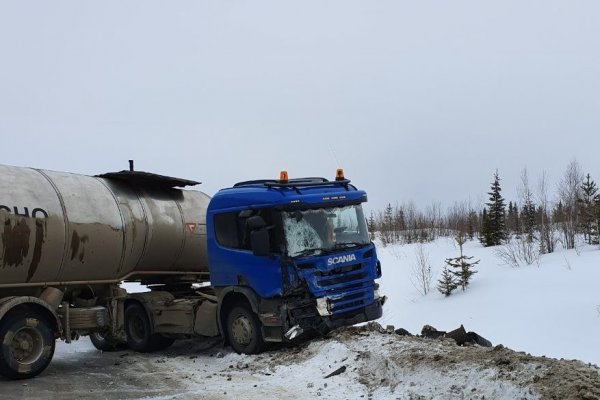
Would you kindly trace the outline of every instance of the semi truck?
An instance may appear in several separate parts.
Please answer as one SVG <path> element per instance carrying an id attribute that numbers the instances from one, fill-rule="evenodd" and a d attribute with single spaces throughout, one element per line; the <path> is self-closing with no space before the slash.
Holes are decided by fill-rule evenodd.
<path id="1" fill-rule="evenodd" d="M 135 351 L 150 352 L 167 348 L 177 339 L 220 336 L 238 353 L 257 354 L 273 343 L 286 343 L 333 329 L 380 318 L 384 301 L 375 280 L 381 276 L 381 265 L 368 231 L 361 204 L 367 200 L 366 192 L 359 190 L 338 170 L 335 179 L 315 178 L 289 179 L 284 171 L 279 178 L 241 182 L 217 192 L 212 198 L 200 191 L 183 189 L 198 182 L 134 170 L 132 160 L 128 170 L 92 176 L 30 168 L 0 165 L 0 375 L 10 379 L 30 378 L 44 371 L 52 360 L 57 338 L 68 343 L 88 335 L 95 347 L 106 352 L 127 346 Z M 123 282 L 139 282 L 149 290 L 141 293 L 126 293 Z"/>

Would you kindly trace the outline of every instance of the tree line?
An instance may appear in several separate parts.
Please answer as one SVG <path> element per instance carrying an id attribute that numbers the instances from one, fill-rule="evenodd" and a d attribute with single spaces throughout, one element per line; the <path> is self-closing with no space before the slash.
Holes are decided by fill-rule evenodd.
<path id="1" fill-rule="evenodd" d="M 577 160 L 570 161 L 551 198 L 547 177 L 545 173 L 541 174 L 533 188 L 530 183 L 527 169 L 522 170 L 517 199 L 507 202 L 502 195 L 501 180 L 498 171 L 494 173 L 488 194 L 488 200 L 483 207 L 473 206 L 466 202 L 456 203 L 444 212 L 439 203 L 434 203 L 424 210 L 420 210 L 411 202 L 394 206 L 388 204 L 385 209 L 371 213 L 368 219 L 370 233 L 378 232 L 378 236 L 384 246 L 396 243 L 428 242 L 442 236 L 454 237 L 458 231 L 470 239 L 478 239 L 484 246 L 513 245 L 513 257 L 521 257 L 528 263 L 537 255 L 553 252 L 558 244 L 567 249 L 576 248 L 577 238 L 582 236 L 587 244 L 600 244 L 600 193 L 597 185 L 589 173 L 585 174 Z"/>

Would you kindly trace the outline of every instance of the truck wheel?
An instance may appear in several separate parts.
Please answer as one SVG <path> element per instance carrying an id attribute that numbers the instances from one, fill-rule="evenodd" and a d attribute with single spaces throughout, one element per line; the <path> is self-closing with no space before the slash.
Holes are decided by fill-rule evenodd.
<path id="1" fill-rule="evenodd" d="M 137 303 L 128 305 L 125 311 L 125 329 L 127 337 L 127 344 L 132 350 L 140 352 L 150 352 L 165 349 L 174 343 L 174 339 L 163 336 L 160 334 L 152 334 L 151 324 L 147 313 L 144 307 Z"/>
<path id="2" fill-rule="evenodd" d="M 231 346 L 237 353 L 252 354 L 260 353 L 264 347 L 264 343 L 261 331 L 261 325 L 255 313 L 247 306 L 242 304 L 238 304 L 232 308 L 227 317 L 227 333 L 229 342 Z"/>
<path id="3" fill-rule="evenodd" d="M 174 343 L 175 339 L 164 336 L 160 334 L 156 334 L 154 335 L 153 336 L 153 350 L 154 350 L 158 351 L 163 350 L 169 347 Z"/>
<path id="4" fill-rule="evenodd" d="M 51 326 L 45 318 L 27 307 L 24 311 L 8 315 L 0 324 L 0 374 L 10 379 L 22 379 L 31 378 L 42 372 L 49 364 L 53 356 L 55 348 L 55 340 Z"/>
<path id="5" fill-rule="evenodd" d="M 127 344 L 132 350 L 140 352 L 149 352 L 153 351 L 153 344 L 150 321 L 144 307 L 137 303 L 132 303 L 126 307 L 125 314 L 125 328 L 127 339 Z"/>
<path id="6" fill-rule="evenodd" d="M 111 335 L 99 332 L 95 332 L 90 335 L 90 339 L 95 348 L 101 351 L 108 352 L 118 351 L 126 349 L 127 345 L 123 342 L 121 342 L 112 337 Z"/>

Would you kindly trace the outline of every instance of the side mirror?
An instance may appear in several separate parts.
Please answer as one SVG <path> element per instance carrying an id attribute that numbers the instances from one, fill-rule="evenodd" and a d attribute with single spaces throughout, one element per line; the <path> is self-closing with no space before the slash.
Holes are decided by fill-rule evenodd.
<path id="1" fill-rule="evenodd" d="M 250 233 L 250 242 L 252 251 L 254 255 L 259 256 L 269 256 L 271 252 L 270 251 L 269 234 L 266 228 L 266 224 L 264 220 L 261 216 L 254 216 L 247 219 L 246 224 L 246 228 Z"/>
<path id="2" fill-rule="evenodd" d="M 269 237 L 269 232 L 264 228 L 260 228 L 262 229 L 256 230 L 251 232 L 251 247 L 254 255 L 259 256 L 268 256 L 271 254 L 270 250 Z"/>

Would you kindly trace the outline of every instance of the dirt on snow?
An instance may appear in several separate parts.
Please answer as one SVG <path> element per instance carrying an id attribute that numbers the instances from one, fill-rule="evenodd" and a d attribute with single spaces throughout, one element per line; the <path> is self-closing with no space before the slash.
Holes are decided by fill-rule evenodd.
<path id="1" fill-rule="evenodd" d="M 293 347 L 282 347 L 257 355 L 249 356 L 236 354 L 218 341 L 187 340 L 176 343 L 173 347 L 160 353 L 142 354 L 129 351 L 102 353 L 92 348 L 85 339 L 75 346 L 59 346 L 57 356 L 46 372 L 30 381 L 9 381 L 0 379 L 1 399 L 69 399 L 74 398 L 109 399 L 257 399 L 304 399 L 308 398 L 353 399 L 404 399 L 408 400 L 451 399 L 600 399 L 600 370 L 597 366 L 572 360 L 559 360 L 516 352 L 499 345 L 488 347 L 473 345 L 458 346 L 455 340 L 444 337 L 434 339 L 396 334 L 392 327 L 383 328 L 376 322 L 364 326 L 339 329 L 322 338 L 299 344 Z"/>

